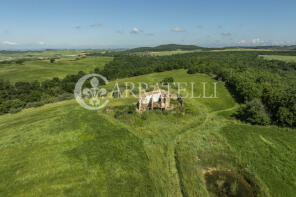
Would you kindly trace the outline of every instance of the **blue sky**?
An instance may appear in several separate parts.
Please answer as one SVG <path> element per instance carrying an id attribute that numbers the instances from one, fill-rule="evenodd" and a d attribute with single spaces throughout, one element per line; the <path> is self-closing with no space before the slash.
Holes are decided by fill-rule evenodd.
<path id="1" fill-rule="evenodd" d="M 231 0 L 204 0 L 200 1 L 196 0 L 159 1 L 145 0 L 115 0 L 95 1 L 39 0 L 33 1 L 12 0 L 0 2 L 0 49 L 28 49 L 51 48 L 112 48 L 148 46 L 171 43 L 186 44 L 191 44 L 209 47 L 216 47 L 241 45 L 245 46 L 260 45 L 287 45 L 296 44 L 296 1 L 251 0 L 247 1 Z"/>

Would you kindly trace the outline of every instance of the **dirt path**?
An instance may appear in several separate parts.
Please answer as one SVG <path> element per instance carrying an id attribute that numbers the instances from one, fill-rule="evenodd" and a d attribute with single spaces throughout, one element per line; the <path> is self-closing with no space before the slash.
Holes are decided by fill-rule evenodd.
<path id="1" fill-rule="evenodd" d="M 192 123 L 179 130 L 176 130 L 173 135 L 163 139 L 162 134 L 155 134 L 149 135 L 143 134 L 136 129 L 131 126 L 132 125 L 125 124 L 119 120 L 116 119 L 107 114 L 101 113 L 107 120 L 114 124 L 119 125 L 124 128 L 125 128 L 142 141 L 144 146 L 143 146 L 147 157 L 149 161 L 151 178 L 158 178 L 154 180 L 156 189 L 162 196 L 166 196 L 181 197 L 186 196 L 186 192 L 183 187 L 181 172 L 178 168 L 178 163 L 176 152 L 176 145 L 182 141 L 186 137 L 190 137 L 190 133 L 199 130 L 205 130 L 207 123 L 216 116 L 220 112 L 230 111 L 238 107 L 237 105 L 233 106 L 233 107 L 221 110 L 208 113 L 202 113 L 200 117 L 201 121 Z M 147 145 L 147 141 L 151 141 L 152 139 L 152 143 Z M 222 127 L 224 121 L 221 121 L 222 125 L 220 126 Z M 161 182 L 161 184 L 157 183 Z M 156 180 L 161 179 L 163 180 Z"/>
<path id="2" fill-rule="evenodd" d="M 173 144 L 174 148 L 174 159 L 175 169 L 177 170 L 178 174 L 178 180 L 181 192 L 183 197 L 187 196 L 186 193 L 185 188 L 182 187 L 184 187 L 182 181 L 181 173 L 177 163 L 178 161 L 176 151 L 176 145 L 179 143 L 192 132 L 196 131 L 196 129 L 198 129 L 203 130 L 203 129 L 209 121 L 209 119 L 211 119 L 215 117 L 219 113 L 224 112 L 231 111 L 237 108 L 240 105 L 236 104 L 233 107 L 221 110 L 215 111 L 208 113 L 206 113 L 204 121 L 199 125 L 196 125 L 196 127 L 192 127 L 192 125 L 190 125 L 186 128 L 191 128 L 187 130 L 189 131 L 181 132 L 181 134 L 177 136 L 176 136 L 175 140 Z M 226 119 L 221 119 L 221 124 L 219 128 L 218 129 L 222 127 L 226 121 Z M 186 129 L 185 127 L 184 129 Z"/>

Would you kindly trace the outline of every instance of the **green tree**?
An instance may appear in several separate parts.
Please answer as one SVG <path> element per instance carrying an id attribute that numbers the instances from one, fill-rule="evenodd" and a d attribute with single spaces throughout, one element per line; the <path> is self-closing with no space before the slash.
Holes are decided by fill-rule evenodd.
<path id="1" fill-rule="evenodd" d="M 251 124 L 268 125 L 271 123 L 270 117 L 269 116 L 265 109 L 264 105 L 262 103 L 259 99 L 255 99 L 253 100 L 248 102 L 238 110 L 237 117 L 244 121 L 251 123 Z"/>

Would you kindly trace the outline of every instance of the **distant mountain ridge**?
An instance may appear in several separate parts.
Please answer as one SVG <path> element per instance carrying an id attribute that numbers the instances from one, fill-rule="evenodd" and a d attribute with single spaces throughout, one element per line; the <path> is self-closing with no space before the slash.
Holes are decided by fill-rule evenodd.
<path id="1" fill-rule="evenodd" d="M 184 50 L 192 50 L 203 49 L 203 47 L 201 47 L 193 45 L 187 45 L 171 44 L 167 44 L 165 45 L 161 45 L 154 47 L 141 47 L 128 50 L 130 52 L 152 52 L 167 51 Z"/>
<path id="2" fill-rule="evenodd" d="M 233 49 L 237 48 L 246 49 L 262 49 L 281 50 L 296 50 L 296 45 L 292 45 L 288 46 L 287 45 L 281 46 L 235 46 L 231 47 L 215 48 L 210 48 L 202 47 L 194 45 L 189 45 L 171 44 L 164 44 L 166 45 L 161 45 L 153 47 L 140 47 L 127 50 L 126 52 L 132 53 L 135 52 L 155 52 L 166 51 L 185 50 L 195 50 L 202 49 L 206 51 L 216 49 Z"/>

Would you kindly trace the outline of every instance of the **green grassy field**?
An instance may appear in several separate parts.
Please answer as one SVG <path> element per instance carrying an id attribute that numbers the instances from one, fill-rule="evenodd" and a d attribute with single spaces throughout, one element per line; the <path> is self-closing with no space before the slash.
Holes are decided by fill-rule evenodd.
<path id="1" fill-rule="evenodd" d="M 210 50 L 213 52 L 219 52 L 234 51 L 274 51 L 271 49 L 255 49 L 241 48 L 228 48 L 224 49 L 220 49 Z"/>
<path id="2" fill-rule="evenodd" d="M 262 57 L 267 60 L 278 60 L 288 62 L 294 62 L 295 64 L 296 60 L 296 56 L 289 56 L 273 55 L 260 55 L 260 57 Z"/>
<path id="3" fill-rule="evenodd" d="M 231 145 L 234 151 L 239 155 L 242 162 L 249 167 L 252 172 L 259 175 L 263 182 L 265 182 L 268 188 L 270 188 L 270 193 L 274 196 L 292 196 L 295 194 L 296 182 L 296 173 L 295 169 L 296 159 L 296 147 L 295 143 L 296 139 L 295 131 L 287 129 L 282 129 L 275 127 L 268 127 L 244 125 L 240 124 L 236 124 L 234 125 L 226 125 L 221 131 L 221 133 Z"/>
<path id="4" fill-rule="evenodd" d="M 119 98 L 110 99 L 110 103 L 106 109 L 98 111 L 89 111 L 82 108 L 73 100 L 43 106 L 39 108 L 26 109 L 19 113 L 0 116 L 0 196 L 175 196 L 216 196 L 213 184 L 206 176 L 214 171 L 221 171 L 233 174 L 235 181 L 231 183 L 231 192 L 238 192 L 240 188 L 237 177 L 243 177 L 243 184 L 250 186 L 257 196 L 280 196 L 293 197 L 296 191 L 295 187 L 296 179 L 295 170 L 296 131 L 269 127 L 262 127 L 243 124 L 233 119 L 231 115 L 238 106 L 225 87 L 224 83 L 215 81 L 206 75 L 200 74 L 188 75 L 184 69 L 166 72 L 156 73 L 119 80 L 119 84 L 127 81 L 156 83 L 169 76 L 180 82 L 207 82 L 207 94 L 211 94 L 213 88 L 210 84 L 217 82 L 217 98 L 207 99 L 185 99 L 186 114 L 171 112 L 152 111 L 141 113 L 125 111 L 126 106 L 131 105 L 138 99 L 134 98 Z M 221 186 L 225 178 L 219 176 L 217 181 Z M 113 88 L 115 82 L 111 82 L 106 88 Z M 197 86 L 198 90 L 201 91 L 201 86 Z"/>
<path id="5" fill-rule="evenodd" d="M 85 55 L 85 53 L 93 53 L 104 52 L 107 50 L 99 49 L 88 49 L 84 50 L 70 49 L 65 49 L 63 50 L 50 50 L 30 51 L 0 51 L 0 61 L 22 59 L 42 59 L 53 58 L 72 57 L 76 57 Z"/>
<path id="6" fill-rule="evenodd" d="M 0 64 L 0 78 L 6 80 L 13 82 L 22 81 L 35 81 L 33 80 L 43 81 L 47 79 L 50 79 L 54 77 L 58 77 L 62 78 L 68 74 L 77 74 L 77 72 L 82 71 L 88 72 L 93 71 L 95 67 L 104 68 L 105 64 L 112 60 L 112 57 L 101 57 L 96 56 L 92 57 L 86 57 L 78 59 L 77 61 L 75 57 L 70 57 L 58 59 L 53 63 L 48 60 L 38 60 L 26 61 L 22 64 L 18 64 L 14 63 L 10 64 Z"/>
<path id="7" fill-rule="evenodd" d="M 34 58 L 41 58 L 60 57 L 73 56 L 77 56 L 79 55 L 84 51 L 80 50 L 44 50 L 42 51 L 0 51 L 0 61 L 9 60 L 23 59 Z"/>
<path id="8" fill-rule="evenodd" d="M 138 196 L 139 194 L 143 195 L 155 192 L 153 183 L 149 175 L 148 166 L 148 159 L 141 140 L 139 139 L 122 126 L 113 124 L 97 112 L 90 112 L 82 109 L 76 104 L 71 101 L 46 106 L 39 109 L 27 110 L 14 116 L 2 116 L 0 122 L 1 127 L 0 138 L 1 149 L 0 168 L 0 196 L 102 196 L 109 195 L 113 196 L 128 195 Z"/>

